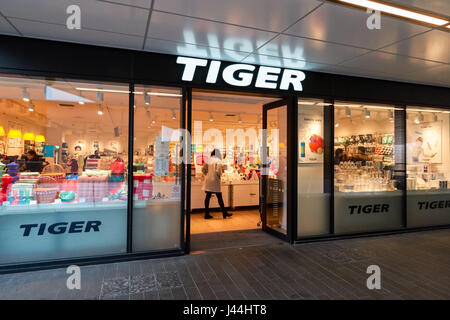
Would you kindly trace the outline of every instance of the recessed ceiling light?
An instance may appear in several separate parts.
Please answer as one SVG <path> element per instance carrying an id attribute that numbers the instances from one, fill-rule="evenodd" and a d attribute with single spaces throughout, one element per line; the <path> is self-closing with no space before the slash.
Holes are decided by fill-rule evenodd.
<path id="1" fill-rule="evenodd" d="M 315 103 L 316 102 L 303 101 L 299 101 L 298 104 L 301 105 L 314 105 Z"/>
<path id="2" fill-rule="evenodd" d="M 401 8 L 386 4 L 368 0 L 338 0 L 338 1 L 354 5 L 359 6 L 378 11 L 410 19 L 431 24 L 441 26 L 448 24 L 450 22 L 447 20 L 438 18 L 428 15 Z"/>
<path id="3" fill-rule="evenodd" d="M 89 88 L 76 88 L 76 90 L 85 91 L 105 92 L 114 93 L 130 93 L 130 91 L 123 90 L 107 89 Z"/>

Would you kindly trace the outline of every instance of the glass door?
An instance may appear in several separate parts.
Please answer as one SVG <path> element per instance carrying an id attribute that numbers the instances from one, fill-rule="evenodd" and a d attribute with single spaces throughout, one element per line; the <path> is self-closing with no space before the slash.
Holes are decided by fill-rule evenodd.
<path id="1" fill-rule="evenodd" d="M 287 127 L 288 105 L 287 100 L 279 100 L 263 106 L 263 123 L 262 138 L 261 163 L 262 167 L 261 174 L 261 199 L 263 230 L 276 235 L 282 238 L 287 238 L 288 222 L 287 198 L 288 158 L 287 148 L 288 132 Z"/>

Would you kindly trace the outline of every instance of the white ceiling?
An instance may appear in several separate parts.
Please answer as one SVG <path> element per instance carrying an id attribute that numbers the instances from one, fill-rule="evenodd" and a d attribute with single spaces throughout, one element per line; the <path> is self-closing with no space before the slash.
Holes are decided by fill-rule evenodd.
<path id="1" fill-rule="evenodd" d="M 14 35 L 165 53 L 209 58 L 334 73 L 429 84 L 450 87 L 450 33 L 403 20 L 381 15 L 381 30 L 370 30 L 365 26 L 368 15 L 365 11 L 321 0 L 102 0 L 2 0 L 0 4 L 0 33 Z M 389 0 L 392 2 L 450 17 L 450 0 Z M 81 30 L 69 30 L 66 26 L 66 7 L 77 3 L 81 9 Z"/>

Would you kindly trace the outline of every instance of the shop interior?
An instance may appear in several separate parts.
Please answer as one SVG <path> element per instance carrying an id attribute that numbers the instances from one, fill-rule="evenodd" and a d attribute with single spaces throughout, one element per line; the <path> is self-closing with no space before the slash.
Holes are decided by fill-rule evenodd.
<path id="1" fill-rule="evenodd" d="M 261 228 L 260 199 L 261 148 L 262 146 L 261 133 L 263 117 L 263 105 L 278 99 L 249 95 L 243 95 L 198 91 L 194 91 L 192 106 L 192 145 L 191 200 L 191 241 L 193 247 L 201 247 L 195 243 L 214 236 L 211 234 L 232 231 L 256 230 Z M 211 152 L 215 149 L 219 149 L 222 156 L 223 172 L 221 179 L 221 189 L 223 201 L 227 211 L 233 215 L 224 219 L 217 198 L 213 193 L 210 203 L 212 219 L 205 219 L 205 197 L 204 184 L 205 176 L 202 169 L 211 157 Z M 277 128 L 280 120 L 277 115 L 268 113 L 268 135 L 270 141 L 271 129 Z M 274 175 L 278 171 L 274 162 L 269 174 Z M 234 237 L 243 233 L 230 233 Z M 282 224 L 281 220 L 274 224 Z"/>
<path id="2" fill-rule="evenodd" d="M 334 154 L 335 176 L 335 191 L 344 193 L 357 192 L 391 191 L 399 189 L 394 177 L 395 153 L 395 108 L 390 106 L 382 106 L 349 104 L 337 102 L 335 106 L 335 123 Z"/>

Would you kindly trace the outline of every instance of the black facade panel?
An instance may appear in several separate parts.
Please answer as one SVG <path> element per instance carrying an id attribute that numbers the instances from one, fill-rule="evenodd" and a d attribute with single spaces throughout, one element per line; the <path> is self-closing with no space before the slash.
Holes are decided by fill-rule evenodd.
<path id="1" fill-rule="evenodd" d="M 306 79 L 302 82 L 304 91 L 300 92 L 255 88 L 256 74 L 254 75 L 252 85 L 248 87 L 238 87 L 227 84 L 219 74 L 216 84 L 209 84 L 205 83 L 209 62 L 207 67 L 198 67 L 192 82 L 185 82 L 181 80 L 184 66 L 176 63 L 177 56 L 146 52 L 44 40 L 1 35 L 0 40 L 0 72 L 31 75 L 38 75 L 48 77 L 63 77 L 98 80 L 123 81 L 132 81 L 143 84 L 186 85 L 205 89 L 226 90 L 264 94 L 272 94 L 283 95 L 294 93 L 304 96 L 326 98 L 338 100 L 367 101 L 382 103 L 397 104 L 423 105 L 450 108 L 450 88 L 382 80 L 305 71 Z M 222 61 L 220 70 L 233 63 Z"/>

